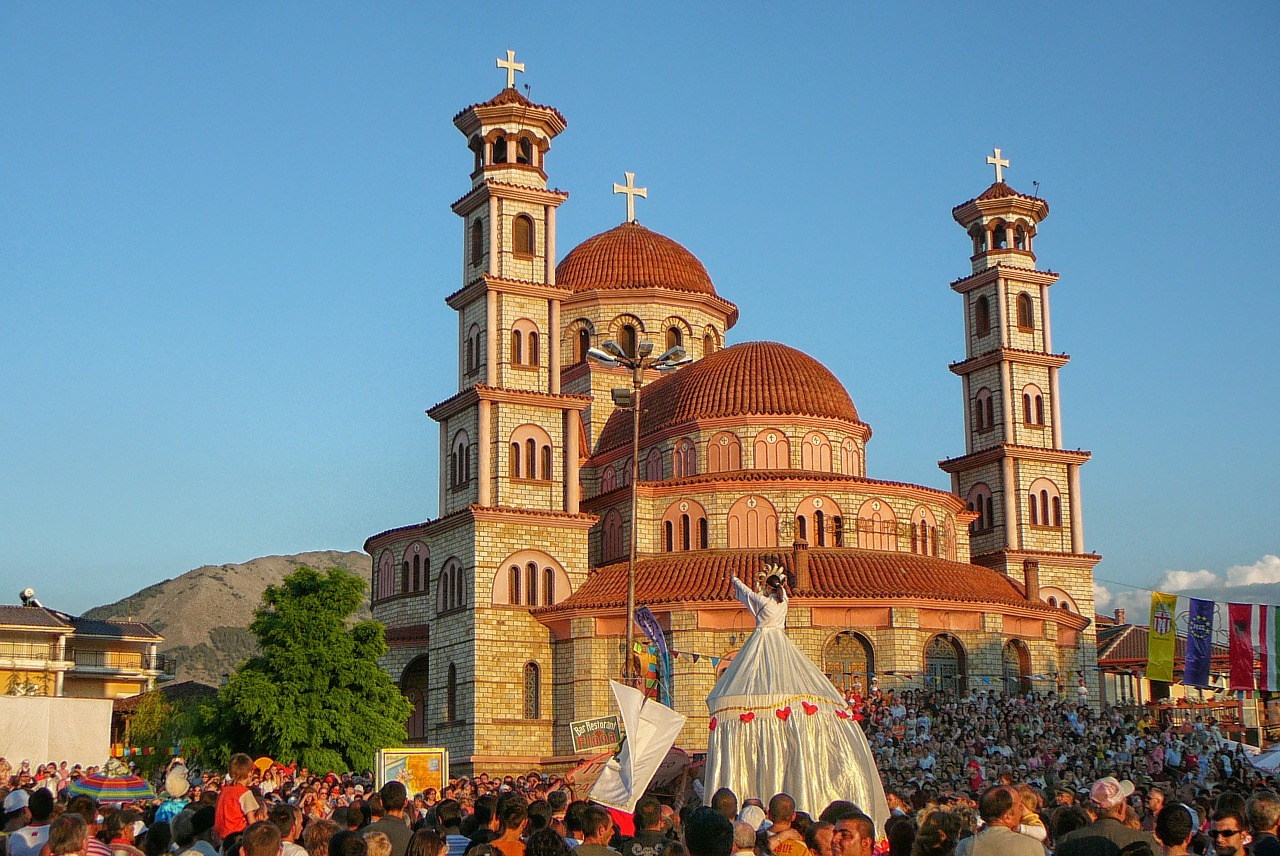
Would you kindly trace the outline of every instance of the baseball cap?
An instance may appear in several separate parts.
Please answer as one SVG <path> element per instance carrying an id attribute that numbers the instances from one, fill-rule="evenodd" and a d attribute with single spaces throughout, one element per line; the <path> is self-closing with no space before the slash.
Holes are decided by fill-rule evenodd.
<path id="1" fill-rule="evenodd" d="M 1103 808 L 1111 808 L 1122 804 L 1135 790 L 1133 783 L 1127 780 L 1121 782 L 1113 777 L 1105 777 L 1094 782 L 1090 790 L 1090 798 L 1092 802 Z"/>
<path id="2" fill-rule="evenodd" d="M 17 788 L 9 793 L 4 799 L 3 808 L 6 814 L 26 808 L 29 804 L 30 792 L 21 788 Z"/>

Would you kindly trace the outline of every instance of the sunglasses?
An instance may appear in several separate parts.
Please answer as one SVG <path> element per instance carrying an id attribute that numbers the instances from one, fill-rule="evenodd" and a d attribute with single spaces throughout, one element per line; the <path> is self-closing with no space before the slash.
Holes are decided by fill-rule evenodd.
<path id="1" fill-rule="evenodd" d="M 1223 837 L 1232 837 L 1241 834 L 1242 830 L 1212 830 L 1208 832 L 1209 836 L 1214 838 Z"/>

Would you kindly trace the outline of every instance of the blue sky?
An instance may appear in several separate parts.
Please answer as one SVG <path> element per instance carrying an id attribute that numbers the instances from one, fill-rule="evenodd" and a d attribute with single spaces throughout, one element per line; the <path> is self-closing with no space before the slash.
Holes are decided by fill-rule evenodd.
<path id="1" fill-rule="evenodd" d="M 1086 546 L 1106 556 L 1096 575 L 1116 594 L 1188 571 L 1259 583 L 1280 581 L 1279 534 L 1275 348 L 1280 65 L 1274 61 L 1280 5 L 992 4 L 537 4 L 509 8 L 419 3 L 10 3 L 0 5 L 0 285 L 3 289 L 0 430 L 0 598 L 33 584 L 45 603 L 76 612 L 197 566 L 314 549 L 357 549 L 369 534 L 436 513 L 435 429 L 422 411 L 453 392 L 454 318 L 441 299 L 460 285 L 461 224 L 448 208 L 469 187 L 470 156 L 450 117 L 503 87 L 494 59 L 515 48 L 534 100 L 559 107 L 570 123 L 549 154 L 550 182 L 572 194 L 558 215 L 560 252 L 623 220 L 623 201 L 609 192 L 627 169 L 649 190 L 637 218 L 691 248 L 742 315 L 729 340 L 776 339 L 804 349 L 834 369 L 875 431 L 867 456 L 870 476 L 948 486 L 935 461 L 962 452 L 960 382 L 946 367 L 963 356 L 960 299 L 947 285 L 968 271 L 969 242 L 949 212 L 992 182 L 984 158 L 998 145 L 1012 162 L 1006 179 L 1028 193 L 1036 180 L 1052 208 L 1035 244 L 1041 265 L 1063 274 L 1052 292 L 1055 347 L 1074 356 L 1062 375 L 1065 445 L 1095 452 L 1083 474 Z"/>

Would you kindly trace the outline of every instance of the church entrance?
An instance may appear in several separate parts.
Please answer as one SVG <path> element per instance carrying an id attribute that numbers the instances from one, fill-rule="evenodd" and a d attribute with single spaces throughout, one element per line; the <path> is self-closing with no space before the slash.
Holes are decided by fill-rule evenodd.
<path id="1" fill-rule="evenodd" d="M 403 672 L 400 684 L 401 692 L 414 708 L 406 725 L 407 736 L 409 744 L 426 739 L 426 701 L 428 694 L 428 672 L 429 658 L 425 654 L 412 660 Z"/>
<path id="2" fill-rule="evenodd" d="M 860 634 L 848 630 L 837 634 L 823 649 L 824 671 L 835 687 L 847 698 L 852 695 L 865 696 L 874 672 L 874 654 L 870 642 Z"/>
<path id="3" fill-rule="evenodd" d="M 1005 693 L 1009 695 L 1024 694 L 1031 692 L 1030 669 L 1030 654 L 1025 643 L 1020 640 L 1014 639 L 1009 641 L 1004 645 L 1002 653 L 1003 663 L 1003 680 Z"/>
<path id="4" fill-rule="evenodd" d="M 956 638 L 947 634 L 940 634 L 930 639 L 924 649 L 924 679 L 926 689 L 951 692 L 962 697 L 967 691 L 967 679 L 964 650 Z"/>

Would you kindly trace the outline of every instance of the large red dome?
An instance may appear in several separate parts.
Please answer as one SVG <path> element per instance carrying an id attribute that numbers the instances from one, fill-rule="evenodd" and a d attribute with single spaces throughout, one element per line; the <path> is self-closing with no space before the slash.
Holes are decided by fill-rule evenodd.
<path id="1" fill-rule="evenodd" d="M 556 272 L 557 284 L 576 292 L 653 287 L 715 295 L 715 289 L 705 268 L 691 252 L 675 241 L 636 223 L 630 221 L 586 240 L 571 251 L 559 264 Z"/>

